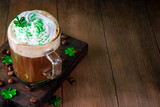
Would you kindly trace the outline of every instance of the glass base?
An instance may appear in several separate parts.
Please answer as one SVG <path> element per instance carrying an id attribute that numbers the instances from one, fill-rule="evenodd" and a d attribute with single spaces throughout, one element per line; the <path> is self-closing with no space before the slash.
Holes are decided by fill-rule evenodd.
<path id="1" fill-rule="evenodd" d="M 14 74 L 26 85 L 33 88 L 36 87 L 37 87 L 50 81 L 51 81 L 51 79 L 47 79 L 39 82 L 32 83 L 24 81 L 24 80 L 17 75 L 15 71 L 14 70 Z"/>

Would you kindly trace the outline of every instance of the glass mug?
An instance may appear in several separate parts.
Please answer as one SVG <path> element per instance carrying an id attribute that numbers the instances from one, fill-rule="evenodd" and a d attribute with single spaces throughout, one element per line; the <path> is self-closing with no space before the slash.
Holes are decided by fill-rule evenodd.
<path id="1" fill-rule="evenodd" d="M 13 65 L 14 71 L 17 77 L 19 77 L 21 80 L 30 85 L 34 84 L 34 85 L 42 83 L 46 81 L 51 80 L 55 78 L 61 74 L 62 65 L 62 61 L 60 57 L 60 36 L 61 34 L 59 25 L 56 19 L 52 16 L 51 16 L 55 23 L 58 27 L 56 29 L 56 37 L 49 42 L 41 45 L 29 45 L 24 43 L 20 43 L 16 41 L 18 40 L 12 36 L 14 36 L 12 30 L 13 24 L 13 20 L 10 24 L 8 28 L 8 39 L 11 52 L 12 61 Z M 37 12 L 41 12 L 40 13 L 45 15 L 47 14 L 51 15 L 50 14 L 44 11 L 42 11 L 38 10 Z"/>

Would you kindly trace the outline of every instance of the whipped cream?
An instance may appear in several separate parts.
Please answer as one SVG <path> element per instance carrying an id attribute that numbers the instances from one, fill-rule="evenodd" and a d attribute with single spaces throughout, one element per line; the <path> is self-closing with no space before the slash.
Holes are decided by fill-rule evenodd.
<path id="1" fill-rule="evenodd" d="M 16 38 L 25 43 L 31 45 L 42 45 L 49 42 L 54 38 L 56 37 L 56 25 L 54 21 L 48 17 L 47 17 L 44 15 L 34 11 L 27 11 L 23 12 L 17 16 L 18 18 L 19 19 L 15 18 L 14 21 L 22 20 L 20 19 L 24 18 L 25 23 L 23 23 L 23 26 L 19 26 L 14 23 L 13 31 L 15 34 L 15 38 Z"/>

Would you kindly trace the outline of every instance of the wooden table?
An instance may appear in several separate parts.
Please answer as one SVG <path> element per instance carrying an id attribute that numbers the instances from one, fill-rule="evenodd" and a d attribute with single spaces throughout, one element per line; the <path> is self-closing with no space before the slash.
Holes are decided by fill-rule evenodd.
<path id="1" fill-rule="evenodd" d="M 71 75 L 71 76 L 75 78 L 77 82 L 77 86 L 71 86 L 66 80 L 55 94 L 62 97 L 62 107 L 113 107 L 111 106 L 120 107 L 160 107 L 160 0 L 103 0 L 35 0 L 0 0 L 0 46 L 7 40 L 6 35 L 6 31 L 9 23 L 15 16 L 23 11 L 37 9 L 46 10 L 55 16 L 58 20 L 63 32 L 76 38 L 86 42 L 89 44 L 89 49 L 88 54 L 76 68 Z"/>

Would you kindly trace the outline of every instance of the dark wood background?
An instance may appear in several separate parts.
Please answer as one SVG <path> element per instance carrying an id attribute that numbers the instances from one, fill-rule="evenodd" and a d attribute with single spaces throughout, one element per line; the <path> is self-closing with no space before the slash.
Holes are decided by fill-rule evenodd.
<path id="1" fill-rule="evenodd" d="M 77 80 L 77 86 L 71 86 L 66 80 L 55 94 L 62 97 L 62 107 L 113 107 L 111 106 L 120 107 L 160 107 L 160 0 L 0 0 L 0 45 L 7 41 L 6 32 L 9 23 L 15 16 L 23 11 L 37 9 L 46 10 L 55 16 L 59 22 L 63 33 L 70 35 L 75 38 L 79 39 L 88 43 L 89 45 L 89 49 L 88 54 L 76 68 L 71 75 Z"/>

